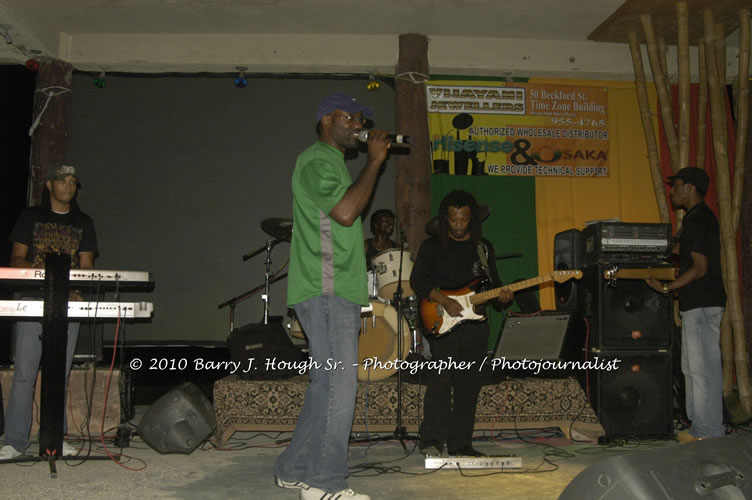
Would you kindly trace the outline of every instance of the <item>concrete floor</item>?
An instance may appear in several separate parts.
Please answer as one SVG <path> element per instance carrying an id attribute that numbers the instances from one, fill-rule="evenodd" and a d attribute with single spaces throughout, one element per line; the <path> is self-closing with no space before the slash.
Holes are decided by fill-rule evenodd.
<path id="1" fill-rule="evenodd" d="M 57 461 L 57 478 L 51 478 L 48 463 L 0 464 L 0 498 L 94 498 L 123 499 L 157 498 L 172 499 L 296 499 L 296 491 L 276 488 L 272 476 L 273 462 L 283 447 L 275 442 L 290 437 L 290 433 L 264 434 L 246 432 L 235 434 L 225 449 L 216 449 L 208 442 L 190 454 L 158 454 L 136 436 L 124 450 L 120 465 L 112 460 L 85 461 L 77 460 Z M 600 446 L 594 443 L 574 443 L 565 439 L 558 431 L 546 430 L 506 431 L 495 439 L 477 439 L 474 447 L 491 455 L 516 455 L 522 458 L 523 469 L 502 472 L 498 470 L 425 470 L 423 458 L 409 440 L 407 454 L 398 441 L 353 444 L 350 448 L 350 488 L 370 495 L 374 499 L 446 499 L 475 498 L 556 499 L 574 477 L 589 465 L 618 453 L 667 446 L 680 446 L 671 441 L 636 442 L 621 446 Z M 104 455 L 101 443 L 96 439 L 92 446 L 92 456 Z M 35 453 L 37 445 L 33 444 L 28 450 Z M 83 445 L 71 438 L 69 443 Z"/>

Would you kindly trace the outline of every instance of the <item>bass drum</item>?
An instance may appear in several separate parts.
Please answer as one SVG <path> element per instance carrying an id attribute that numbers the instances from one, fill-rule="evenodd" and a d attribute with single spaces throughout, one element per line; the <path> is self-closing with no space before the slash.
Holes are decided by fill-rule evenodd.
<path id="1" fill-rule="evenodd" d="M 380 302 L 372 302 L 373 309 L 372 313 L 363 317 L 363 323 L 359 337 L 358 356 L 358 381 L 372 381 L 385 379 L 397 372 L 396 361 L 406 359 L 411 346 L 411 334 L 408 323 L 403 316 L 402 323 L 402 352 L 398 353 L 397 330 L 397 312 L 395 308 Z"/>
<path id="2" fill-rule="evenodd" d="M 382 299 L 388 300 L 392 300 L 398 285 L 401 282 L 403 290 L 402 296 L 407 297 L 415 294 L 411 288 L 409 280 L 413 267 L 413 258 L 411 253 L 407 251 L 403 251 L 401 281 L 399 276 L 400 256 L 400 248 L 394 248 L 382 251 L 372 258 L 373 267 L 375 270 L 379 294 Z"/>

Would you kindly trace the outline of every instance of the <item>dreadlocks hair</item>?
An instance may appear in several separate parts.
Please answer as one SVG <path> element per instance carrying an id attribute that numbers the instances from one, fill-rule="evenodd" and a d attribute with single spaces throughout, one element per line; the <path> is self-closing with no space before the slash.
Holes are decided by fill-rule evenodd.
<path id="1" fill-rule="evenodd" d="M 478 215 L 478 205 L 476 200 L 473 195 L 463 190 L 454 190 L 446 195 L 442 200 L 440 204 L 439 215 L 439 233 L 441 242 L 444 247 L 448 244 L 449 236 L 449 216 L 448 212 L 450 205 L 458 209 L 467 206 L 471 212 L 471 218 L 469 228 L 471 239 L 475 244 L 479 243 L 482 237 L 481 222 Z"/>

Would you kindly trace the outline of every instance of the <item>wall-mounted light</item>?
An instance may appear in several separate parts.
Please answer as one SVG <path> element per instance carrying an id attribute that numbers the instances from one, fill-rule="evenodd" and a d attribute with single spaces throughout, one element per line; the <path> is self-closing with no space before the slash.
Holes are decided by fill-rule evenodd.
<path id="1" fill-rule="evenodd" d="M 376 80 L 376 79 L 373 73 L 372 72 L 369 76 L 369 80 L 367 84 L 367 90 L 372 91 L 377 90 L 380 86 L 380 82 Z"/>
<path id="2" fill-rule="evenodd" d="M 106 75 L 104 70 L 103 69 L 93 81 L 94 86 L 100 88 L 104 88 L 106 85 L 106 78 L 105 80 Z"/>
<path id="3" fill-rule="evenodd" d="M 235 78 L 234 83 L 236 87 L 240 88 L 244 88 L 247 86 L 248 82 L 247 78 L 246 78 L 244 73 L 248 68 L 244 66 L 238 66 L 235 68 L 239 71 L 239 75 Z"/>

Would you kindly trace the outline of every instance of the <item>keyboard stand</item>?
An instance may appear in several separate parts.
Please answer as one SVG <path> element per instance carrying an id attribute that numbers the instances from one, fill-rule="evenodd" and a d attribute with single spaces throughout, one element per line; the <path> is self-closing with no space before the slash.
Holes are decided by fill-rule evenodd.
<path id="1" fill-rule="evenodd" d="M 65 399 L 68 310 L 70 256 L 62 254 L 45 254 L 44 304 L 44 312 L 42 324 L 42 338 L 40 406 L 40 426 L 39 457 L 21 456 L 1 463 L 34 462 L 45 461 L 49 464 L 51 478 L 57 478 L 56 460 L 62 457 L 62 447 L 64 435 Z M 111 459 L 106 457 L 88 457 L 87 459 Z"/>

